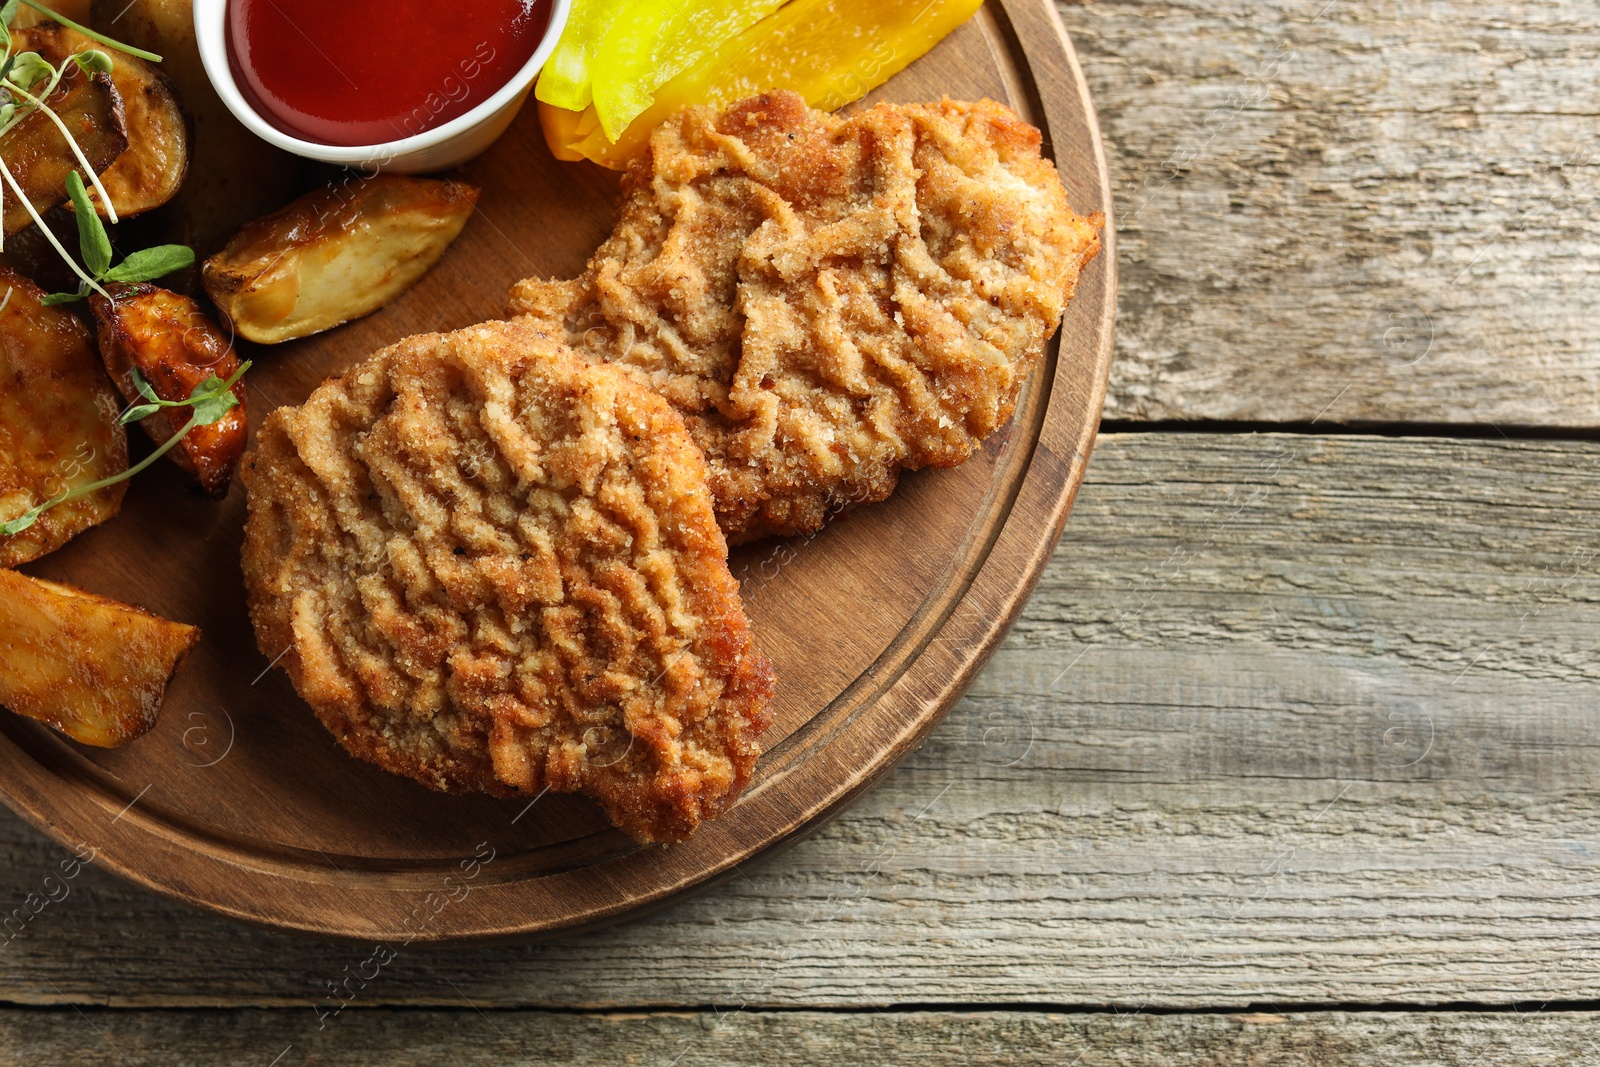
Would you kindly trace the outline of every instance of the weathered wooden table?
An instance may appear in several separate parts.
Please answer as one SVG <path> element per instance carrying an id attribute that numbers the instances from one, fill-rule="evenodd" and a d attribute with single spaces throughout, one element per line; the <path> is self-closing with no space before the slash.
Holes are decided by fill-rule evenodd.
<path id="1" fill-rule="evenodd" d="M 1392 3 L 1375 0 L 1099 0 L 1062 9 L 1094 87 L 1119 193 L 1122 321 L 1105 434 L 1056 559 L 1010 641 L 956 712 L 888 782 L 821 834 L 698 901 L 602 934 L 509 950 L 406 953 L 384 963 L 345 1011 L 328 1015 L 328 985 L 373 968 L 368 950 L 261 933 L 163 902 L 90 868 L 0 947 L 0 1060 L 24 1064 L 565 1063 L 1600 1063 L 1600 713 L 1600 79 L 1600 3 L 1590 0 Z M 0 913 L 21 904 L 68 855 L 8 815 L 0 816 Z"/>

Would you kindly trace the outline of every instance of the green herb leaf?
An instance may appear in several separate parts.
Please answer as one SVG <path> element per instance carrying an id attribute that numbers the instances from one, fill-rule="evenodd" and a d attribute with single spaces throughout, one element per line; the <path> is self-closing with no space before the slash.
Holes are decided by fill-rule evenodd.
<path id="1" fill-rule="evenodd" d="M 112 247 L 104 227 L 89 198 L 82 178 L 75 170 L 66 175 L 66 188 L 75 210 L 80 242 L 80 249 L 85 266 L 91 275 L 97 278 L 103 277 L 110 265 L 112 254 Z"/>
<path id="2" fill-rule="evenodd" d="M 228 385 L 220 380 L 213 374 L 195 388 L 190 397 L 194 420 L 197 425 L 208 426 L 218 421 L 238 404 L 238 400 Z"/>
<path id="3" fill-rule="evenodd" d="M 167 402 L 163 401 L 137 367 L 130 367 L 130 378 L 136 390 L 140 396 L 151 402 L 159 405 Z"/>
<path id="4" fill-rule="evenodd" d="M 23 531 L 35 523 L 45 509 L 45 506 L 36 506 L 16 518 L 0 524 L 0 536 L 10 536 Z"/>
<path id="5" fill-rule="evenodd" d="M 97 49 L 88 49 L 73 55 L 74 59 L 80 68 L 87 74 L 91 75 L 99 73 L 111 74 L 114 68 L 112 58 L 106 53 Z"/>
<path id="6" fill-rule="evenodd" d="M 5 0 L 4 4 L 0 4 L 0 23 L 8 27 L 14 19 L 20 6 L 20 0 Z"/>
<path id="7" fill-rule="evenodd" d="M 56 69 L 35 52 L 25 52 L 16 55 L 7 79 L 13 84 L 24 89 L 31 89 L 38 81 L 50 79 Z"/>
<path id="8" fill-rule="evenodd" d="M 56 306 L 81 300 L 87 294 L 87 290 L 80 287 L 78 292 L 60 292 L 49 294 L 42 298 L 40 302 L 42 306 Z"/>
<path id="9" fill-rule="evenodd" d="M 191 266 L 196 261 L 193 250 L 184 245 L 162 245 L 135 251 L 115 267 L 104 272 L 103 279 L 109 281 L 134 282 L 148 281 Z"/>
<path id="10" fill-rule="evenodd" d="M 195 425 L 210 425 L 218 421 L 239 402 L 231 388 L 251 365 L 246 361 L 228 381 L 219 380 L 214 373 L 193 388 L 188 398 L 178 401 L 170 401 L 160 398 L 148 381 L 136 368 L 130 368 L 129 377 L 136 391 L 150 403 L 135 406 L 121 416 L 120 421 L 125 424 L 141 419 L 163 408 L 191 407 Z"/>

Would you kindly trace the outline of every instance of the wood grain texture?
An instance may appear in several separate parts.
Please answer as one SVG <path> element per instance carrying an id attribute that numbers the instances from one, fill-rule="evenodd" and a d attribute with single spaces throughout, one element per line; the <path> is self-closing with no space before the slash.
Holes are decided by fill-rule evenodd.
<path id="1" fill-rule="evenodd" d="M 83 1067 L 126 1067 L 131 1063 L 159 1063 L 173 1067 L 236 1067 L 240 1064 L 342 1063 L 358 1067 L 427 1067 L 445 1062 L 463 1067 L 520 1062 L 602 1067 L 622 1063 L 710 1067 L 839 1063 L 1080 1067 L 1198 1067 L 1221 1064 L 1271 1064 L 1275 1067 L 1390 1067 L 1518 1067 L 1527 1063 L 1590 1064 L 1600 1052 L 1600 1017 L 1590 1012 L 1235 1014 L 1183 1016 L 922 1011 L 852 1014 L 744 1011 L 577 1015 L 530 1012 L 475 1012 L 465 1008 L 452 1012 L 363 1012 L 313 1037 L 293 1032 L 283 1012 L 0 1013 L 0 1062 L 23 1064 L 69 1063 Z"/>
<path id="2" fill-rule="evenodd" d="M 160 721 L 139 745 L 95 752 L 72 746 L 43 726 L 0 715 L 0 796 L 33 825 L 64 842 L 89 841 L 99 866 L 184 902 L 275 928 L 404 945 L 497 940 L 605 925 L 690 895 L 833 816 L 896 764 L 948 710 L 1001 641 L 1049 558 L 1089 456 L 1108 375 L 1115 310 L 1114 235 L 1106 233 L 1103 256 L 1084 273 L 1061 327 L 1023 388 L 1011 420 L 958 468 L 911 474 L 890 499 L 833 523 L 815 536 L 742 545 L 730 558 L 758 641 L 780 679 L 761 759 L 735 806 L 672 849 L 642 847 L 611 827 L 592 804 L 560 793 L 499 802 L 482 795 L 444 797 L 344 755 L 272 666 L 283 650 L 256 645 L 237 578 L 244 500 L 240 485 L 223 502 L 199 499 L 170 464 L 143 477 L 118 518 L 32 566 L 48 576 L 202 627 L 204 636 L 168 689 Z M 617 175 L 552 159 L 531 107 L 462 175 L 483 191 L 474 222 L 422 282 L 370 317 L 267 351 L 241 343 L 257 365 L 250 378 L 253 419 L 305 397 L 315 384 L 401 337 L 495 317 L 518 276 L 569 273 L 555 265 L 593 249 L 573 233 L 610 228 Z M 1086 88 L 1048 0 L 996 0 L 876 92 L 891 101 L 1002 96 L 1045 132 L 1064 178 L 1082 210 L 1111 212 L 1104 159 Z M 565 184 L 587 187 L 587 197 L 551 196 Z"/>
<path id="3" fill-rule="evenodd" d="M 1405 4 L 1376 0 L 1101 0 L 1061 6 L 1100 111 L 1119 212 L 1121 286 L 1118 354 L 1105 416 L 1109 419 L 1422 422 L 1583 427 L 1600 426 L 1600 318 L 1595 314 L 1600 243 L 1600 92 L 1592 68 L 1600 40 L 1600 3 L 1555 0 Z"/>
<path id="4" fill-rule="evenodd" d="M 15 1004 L 284 1005 L 315 1033 L 321 1012 L 389 1004 L 477 1007 L 793 1006 L 994 1003 L 1183 1008 L 1345 1003 L 1512 1003 L 1592 997 L 1600 964 L 1600 720 L 1593 712 L 1600 653 L 1589 638 L 1600 621 L 1600 445 L 1285 435 L 1130 434 L 1102 437 L 1072 524 L 1016 630 L 957 710 L 891 778 L 824 831 L 706 896 L 627 927 L 520 949 L 406 953 L 375 967 L 372 946 L 331 946 L 248 929 L 159 900 L 88 868 L 0 946 L 0 998 Z M 0 919 L 24 903 L 69 854 L 9 818 L 0 821 Z"/>

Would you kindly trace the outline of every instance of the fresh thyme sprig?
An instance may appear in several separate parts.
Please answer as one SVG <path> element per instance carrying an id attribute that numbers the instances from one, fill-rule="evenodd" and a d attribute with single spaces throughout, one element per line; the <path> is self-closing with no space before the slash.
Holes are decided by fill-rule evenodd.
<path id="1" fill-rule="evenodd" d="M 33 525 L 43 513 L 55 507 L 131 478 L 153 464 L 196 427 L 212 425 L 221 419 L 239 403 L 232 388 L 251 366 L 247 360 L 224 382 L 212 374 L 194 388 L 184 401 L 162 401 L 146 381 L 135 369 L 133 376 L 135 386 L 148 403 L 131 407 L 120 416 L 119 423 L 126 424 L 137 421 L 163 408 L 189 407 L 193 413 L 185 425 L 137 464 L 115 475 L 68 490 L 6 522 L 0 523 L 0 536 L 10 536 L 19 533 Z"/>

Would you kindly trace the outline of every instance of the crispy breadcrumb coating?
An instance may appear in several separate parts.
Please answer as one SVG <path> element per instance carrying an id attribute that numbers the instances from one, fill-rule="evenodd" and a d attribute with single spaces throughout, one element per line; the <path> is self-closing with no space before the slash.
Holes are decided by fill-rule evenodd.
<path id="1" fill-rule="evenodd" d="M 1052 164 L 1040 156 L 1041 134 L 998 102 L 880 105 L 843 118 L 810 109 L 793 93 L 780 92 L 738 103 L 720 114 L 708 108 L 687 109 L 657 129 L 648 154 L 629 172 L 616 228 L 578 280 L 519 282 L 508 308 L 567 339 L 581 354 L 630 368 L 680 409 L 709 463 L 718 519 L 731 542 L 814 531 L 845 506 L 886 498 L 902 469 L 960 464 L 1011 415 L 1021 386 L 1041 357 L 1086 264 L 1099 252 L 1102 217 L 1074 214 Z"/>
<path id="2" fill-rule="evenodd" d="M 711 507 L 705 464 L 676 411 L 626 373 L 587 361 L 526 324 L 496 323 L 402 341 L 322 385 L 300 407 L 280 409 L 267 419 L 242 474 L 250 495 L 243 568 L 261 651 L 282 659 L 298 691 L 350 753 L 438 790 L 533 796 L 543 789 L 588 794 L 623 829 L 642 841 L 678 841 L 731 804 L 751 776 L 772 693 L 771 665 L 754 644 Z"/>

